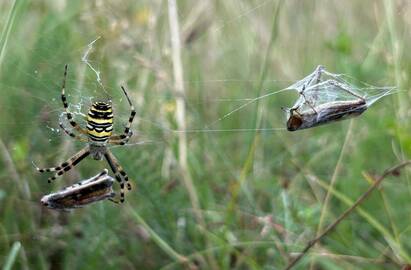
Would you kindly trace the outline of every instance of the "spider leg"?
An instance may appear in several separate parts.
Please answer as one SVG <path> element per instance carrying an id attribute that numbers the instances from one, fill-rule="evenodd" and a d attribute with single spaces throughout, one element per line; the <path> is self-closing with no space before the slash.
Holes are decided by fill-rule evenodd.
<path id="1" fill-rule="evenodd" d="M 110 136 L 108 143 L 121 144 L 125 144 L 133 134 L 130 130 L 131 126 L 132 123 L 136 114 L 135 108 L 134 107 L 127 93 L 127 92 L 123 86 L 121 86 L 121 88 L 123 91 L 125 95 L 130 106 L 131 110 L 130 116 L 127 124 L 124 130 L 123 134 Z M 117 141 L 121 140 L 125 143 L 123 143 Z"/>
<path id="2" fill-rule="evenodd" d="M 124 181 L 127 185 L 127 189 L 131 191 L 131 186 L 129 182 L 128 181 L 128 176 L 123 169 L 116 158 L 115 157 L 108 149 L 104 155 L 109 165 L 115 176 L 115 177 L 120 184 L 120 202 L 123 203 L 124 201 Z"/>
<path id="3" fill-rule="evenodd" d="M 79 126 L 74 120 L 72 115 L 68 110 L 68 105 L 67 100 L 65 94 L 65 89 L 67 74 L 68 66 L 66 63 L 65 68 L 64 75 L 62 85 L 61 99 L 62 99 L 64 109 L 68 120 L 71 126 L 76 129 L 79 133 L 86 134 L 87 134 L 87 131 Z"/>
<path id="4" fill-rule="evenodd" d="M 70 162 L 78 156 L 80 156 L 86 152 L 90 151 L 89 150 L 88 147 L 86 147 L 82 149 L 81 150 L 66 161 L 60 164 L 59 166 L 46 168 L 40 168 L 35 165 L 37 171 L 41 173 L 46 172 L 52 172 L 62 170 L 70 164 Z"/>
<path id="5" fill-rule="evenodd" d="M 120 164 L 117 159 L 111 152 L 112 151 L 107 150 L 107 152 L 106 152 L 109 157 L 111 161 L 116 167 L 121 176 L 122 177 L 123 177 L 125 182 L 126 182 L 128 191 L 129 190 L 131 190 L 131 186 L 129 182 L 128 183 L 129 179 L 128 176 Z"/>
<path id="6" fill-rule="evenodd" d="M 128 142 L 130 138 L 133 134 L 132 131 L 130 131 L 128 136 L 127 136 L 124 138 L 123 139 L 121 135 L 111 136 L 109 140 L 109 143 L 115 145 L 124 145 Z"/>
<path id="7" fill-rule="evenodd" d="M 62 130 L 68 135 L 71 137 L 72 137 L 77 140 L 83 142 L 88 142 L 88 140 L 78 135 L 77 135 L 74 133 L 65 128 L 62 122 L 59 122 L 59 125 Z"/>
<path id="8" fill-rule="evenodd" d="M 116 204 L 119 204 L 121 202 L 119 201 L 115 200 L 111 198 L 108 198 L 108 200 Z"/>
<path id="9" fill-rule="evenodd" d="M 87 147 L 85 147 L 67 161 L 61 165 L 61 169 L 56 172 L 53 176 L 48 178 L 48 182 L 51 183 L 51 181 L 53 181 L 58 177 L 62 175 L 73 168 L 81 161 L 90 154 L 89 148 Z"/>
<path id="10" fill-rule="evenodd" d="M 85 147 L 66 161 L 62 163 L 58 166 L 56 167 L 44 168 L 40 168 L 36 166 L 37 171 L 41 173 L 46 172 L 56 172 L 54 176 L 49 178 L 49 182 L 51 182 L 51 180 L 54 180 L 65 172 L 69 170 L 90 154 L 89 148 Z"/>
<path id="11" fill-rule="evenodd" d="M 105 154 L 105 157 L 110 167 L 114 174 L 117 181 L 119 182 L 120 186 L 120 202 L 123 203 L 124 201 L 124 183 L 117 170 L 117 168 L 111 159 L 111 157 L 107 154 Z M 118 201 L 112 200 L 111 201 L 116 203 Z"/>

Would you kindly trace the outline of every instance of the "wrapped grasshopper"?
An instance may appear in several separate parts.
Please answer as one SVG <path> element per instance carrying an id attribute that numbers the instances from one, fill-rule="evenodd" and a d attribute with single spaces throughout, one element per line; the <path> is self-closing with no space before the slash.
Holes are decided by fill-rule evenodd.
<path id="1" fill-rule="evenodd" d="M 364 112 L 368 108 L 366 102 L 363 100 L 357 100 L 355 101 L 338 101 L 332 102 L 315 107 L 311 110 L 307 111 L 299 111 L 295 108 L 291 108 L 289 112 L 289 116 L 287 122 L 287 131 L 294 131 L 309 128 L 335 121 L 343 120 L 352 117 L 358 116 Z"/>
<path id="2" fill-rule="evenodd" d="M 112 200 L 115 195 L 112 187 L 114 180 L 108 173 L 107 169 L 104 169 L 101 173 L 88 179 L 79 182 L 60 191 L 43 196 L 40 202 L 46 207 L 57 210 L 67 210 L 84 207 L 86 205 L 99 201 L 107 199 Z"/>
<path id="3" fill-rule="evenodd" d="M 287 89 L 294 89 L 298 91 L 300 96 L 292 108 L 286 109 L 287 117 L 287 130 L 290 131 L 305 129 L 361 115 L 365 111 L 375 102 L 382 97 L 390 93 L 393 87 L 373 88 L 374 87 L 362 88 L 357 88 L 342 79 L 342 76 L 327 72 L 322 66 L 318 66 L 314 72 L 302 80 L 291 86 Z M 358 91 L 362 90 L 378 90 L 377 94 L 369 95 L 369 92 L 361 94 Z"/>

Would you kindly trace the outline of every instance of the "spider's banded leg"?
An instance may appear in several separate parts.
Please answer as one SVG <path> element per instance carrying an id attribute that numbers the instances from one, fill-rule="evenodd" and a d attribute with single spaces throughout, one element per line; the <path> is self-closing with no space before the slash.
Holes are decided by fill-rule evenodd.
<path id="1" fill-rule="evenodd" d="M 35 165 L 37 171 L 41 173 L 48 172 L 53 172 L 62 170 L 70 164 L 73 158 L 77 158 L 77 156 L 84 154 L 84 151 L 87 150 L 87 151 L 89 150 L 88 147 L 85 147 L 66 161 L 55 167 L 43 168 L 38 167 Z"/>
<path id="2" fill-rule="evenodd" d="M 70 170 L 74 167 L 81 161 L 90 154 L 90 152 L 89 147 L 85 147 L 67 161 L 61 165 L 61 169 L 56 172 L 53 176 L 48 178 L 48 182 L 51 183 L 51 181 L 53 181 L 58 177 L 62 175 L 66 172 Z"/>
<path id="3" fill-rule="evenodd" d="M 116 204 L 119 204 L 120 202 L 120 201 L 112 199 L 113 198 L 108 198 L 108 200 Z"/>
<path id="4" fill-rule="evenodd" d="M 123 135 L 125 134 L 119 135 L 114 135 L 109 137 L 108 143 L 112 144 L 116 144 L 123 145 L 127 143 L 133 134 L 133 132 L 131 131 L 129 131 L 128 135 Z"/>
<path id="5" fill-rule="evenodd" d="M 132 133 L 130 133 L 130 128 L 136 114 L 135 108 L 134 107 L 124 87 L 122 85 L 121 88 L 123 91 L 128 101 L 131 111 L 129 119 L 124 131 L 124 135 L 127 137 L 132 135 Z"/>
<path id="6" fill-rule="evenodd" d="M 52 172 L 57 171 L 56 175 L 61 175 L 66 171 L 67 171 L 72 168 L 71 167 L 75 165 L 87 156 L 88 156 L 90 152 L 88 147 L 85 147 L 69 159 L 58 166 L 56 167 L 46 168 L 42 168 L 36 167 L 37 171 L 42 172 L 40 173 L 47 172 Z M 56 178 L 52 179 L 53 180 Z"/>
<path id="7" fill-rule="evenodd" d="M 124 145 L 128 142 L 130 138 L 133 134 L 131 130 L 128 135 L 124 138 L 122 138 L 122 135 L 118 135 L 112 136 L 110 137 L 108 143 L 116 145 Z"/>
<path id="8" fill-rule="evenodd" d="M 129 183 L 129 179 L 127 174 L 122 167 L 115 156 L 110 152 L 112 151 L 107 150 L 107 153 L 110 157 L 113 162 L 117 167 L 118 171 L 124 179 L 127 185 L 127 189 L 130 190 L 131 190 L 131 184 Z"/>
<path id="9" fill-rule="evenodd" d="M 126 182 L 128 191 L 129 190 L 131 190 L 131 186 L 129 182 L 128 181 L 128 176 L 123 169 L 113 154 L 108 150 L 107 151 L 104 155 L 115 176 L 115 177 L 120 184 L 120 202 L 123 203 L 124 201 L 124 182 Z"/>
<path id="10" fill-rule="evenodd" d="M 129 141 L 127 140 L 110 140 L 109 143 L 115 145 L 124 145 Z"/>
<path id="11" fill-rule="evenodd" d="M 59 122 L 59 125 L 62 130 L 68 135 L 71 137 L 72 137 L 77 140 L 83 142 L 88 142 L 88 139 L 83 138 L 77 135 L 72 132 L 71 132 L 65 128 L 62 122 Z"/>
<path id="12" fill-rule="evenodd" d="M 120 202 L 123 203 L 124 201 L 124 183 L 117 170 L 117 168 L 111 159 L 111 157 L 107 154 L 104 155 L 110 167 L 114 174 L 117 181 L 119 182 L 120 186 Z M 113 202 L 117 202 L 115 201 L 113 200 Z"/>
<path id="13" fill-rule="evenodd" d="M 123 134 L 110 136 L 109 143 L 111 143 L 111 141 L 115 141 L 120 140 L 118 139 L 124 140 L 124 145 L 132 135 L 132 132 L 130 131 L 131 125 L 133 121 L 136 114 L 135 108 L 134 107 L 127 93 L 127 92 L 123 86 L 121 86 L 121 88 L 123 91 L 125 95 L 130 106 L 131 110 L 130 116 L 127 124 L 124 130 Z"/>
<path id="14" fill-rule="evenodd" d="M 70 124 L 74 128 L 79 132 L 83 134 L 87 134 L 87 131 L 80 127 L 74 120 L 72 115 L 68 110 L 68 105 L 67 100 L 65 94 L 65 89 L 67 74 L 68 66 L 66 63 L 65 68 L 64 75 L 62 85 L 61 99 L 62 99 L 64 109 L 68 120 Z"/>

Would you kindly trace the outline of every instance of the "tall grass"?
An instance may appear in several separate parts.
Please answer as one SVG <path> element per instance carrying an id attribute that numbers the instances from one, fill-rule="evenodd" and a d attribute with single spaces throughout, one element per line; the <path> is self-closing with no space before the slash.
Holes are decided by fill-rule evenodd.
<path id="1" fill-rule="evenodd" d="M 228 269 L 283 269 L 305 245 L 331 223 L 373 184 L 373 179 L 385 169 L 410 156 L 411 146 L 409 115 L 411 56 L 408 50 L 411 8 L 406 2 L 384 1 L 281 1 L 274 0 L 177 1 L 176 11 L 170 12 L 167 1 L 87 1 L 17 1 L 0 2 L 0 266 L 15 269 Z M 100 172 L 107 164 L 86 159 L 72 171 L 51 185 L 47 183 L 47 175 L 38 175 L 31 165 L 52 166 L 68 158 L 84 145 L 56 131 L 63 108 L 59 97 L 65 63 L 70 65 L 66 90 L 72 111 L 85 113 L 92 98 L 103 98 L 107 96 L 97 81 L 95 73 L 80 61 L 88 44 L 99 36 L 88 59 L 94 68 L 100 71 L 103 85 L 113 100 L 115 115 L 115 128 L 119 133 L 128 119 L 129 107 L 120 90 L 119 85 L 127 85 L 138 115 L 132 128 L 135 134 L 130 146 L 111 148 L 133 182 L 133 191 L 126 193 L 126 206 L 102 202 L 68 213 L 44 209 L 39 202 L 40 196 Z M 313 248 L 294 269 L 371 269 L 398 269 L 410 261 L 409 199 L 411 190 L 407 170 L 398 177 L 386 179 L 378 191 Z M 333 72 L 346 74 L 373 85 L 398 85 L 401 95 L 388 96 L 376 103 L 359 118 L 292 133 L 285 131 L 282 107 L 290 106 L 297 97 L 296 93 L 282 92 L 255 102 L 221 120 L 216 120 L 253 98 L 284 88 L 312 71 L 320 63 Z M 171 39 L 180 38 L 180 46 L 172 46 Z M 184 119 L 175 117 L 184 108 Z M 180 68 L 185 76 L 175 76 Z M 80 114 L 75 119 L 84 124 Z M 170 26 L 177 22 L 178 30 Z"/>

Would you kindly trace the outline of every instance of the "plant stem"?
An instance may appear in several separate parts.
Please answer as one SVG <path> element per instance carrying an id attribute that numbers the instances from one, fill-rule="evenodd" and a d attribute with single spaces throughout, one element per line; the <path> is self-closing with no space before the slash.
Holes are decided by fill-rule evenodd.
<path id="1" fill-rule="evenodd" d="M 186 130 L 185 100 L 184 102 L 185 90 L 183 81 L 183 70 L 181 56 L 181 44 L 177 10 L 177 5 L 175 0 L 168 0 L 168 8 L 172 50 L 172 57 L 174 81 L 174 85 L 176 93 L 176 119 L 178 127 L 178 130 Z M 178 156 L 179 163 L 182 174 L 183 183 L 187 190 L 196 216 L 198 221 L 202 220 L 202 215 L 200 210 L 198 197 L 189 170 L 187 160 L 187 140 L 185 132 L 178 132 L 178 147 L 179 151 Z"/>
<path id="2" fill-rule="evenodd" d="M 296 263 L 300 261 L 311 248 L 331 231 L 340 223 L 352 212 L 375 190 L 386 177 L 392 174 L 397 172 L 401 169 L 406 166 L 411 165 L 411 160 L 407 160 L 391 168 L 386 170 L 382 175 L 378 177 L 371 187 L 358 198 L 353 205 L 346 210 L 331 224 L 320 234 L 313 239 L 309 241 L 301 253 L 290 262 L 284 269 L 287 270 L 291 269 Z"/>

